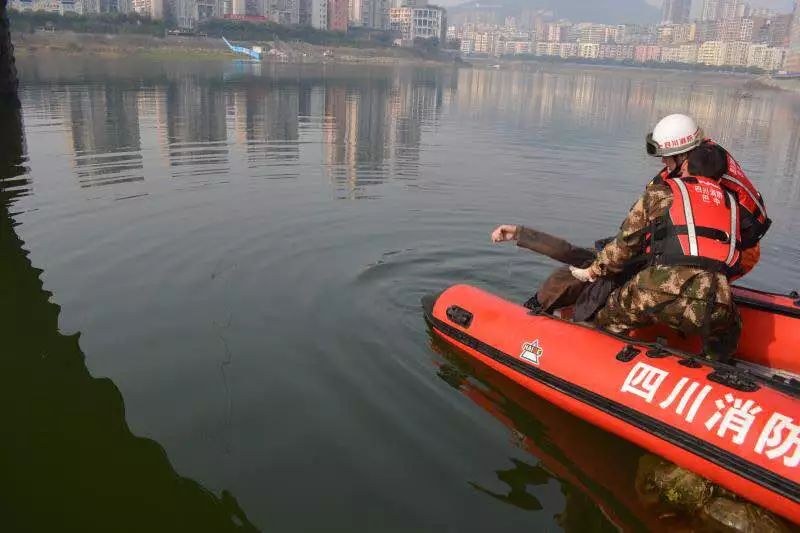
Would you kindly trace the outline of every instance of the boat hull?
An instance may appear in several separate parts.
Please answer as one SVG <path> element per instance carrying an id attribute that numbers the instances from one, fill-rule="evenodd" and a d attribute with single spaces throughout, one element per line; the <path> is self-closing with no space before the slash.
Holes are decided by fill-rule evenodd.
<path id="1" fill-rule="evenodd" d="M 434 332 L 453 345 L 532 392 L 575 415 L 701 475 L 795 522 L 800 522 L 800 471 L 794 459 L 800 459 L 793 429 L 800 422 L 798 397 L 737 373 L 732 368 L 691 360 L 643 345 L 635 345 L 593 329 L 544 315 L 533 315 L 523 307 L 473 287 L 462 285 L 450 288 L 426 303 L 426 316 Z"/>

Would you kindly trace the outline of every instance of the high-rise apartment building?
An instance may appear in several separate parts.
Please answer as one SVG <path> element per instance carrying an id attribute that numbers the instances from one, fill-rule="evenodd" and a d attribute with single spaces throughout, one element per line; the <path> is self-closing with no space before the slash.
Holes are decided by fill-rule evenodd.
<path id="1" fill-rule="evenodd" d="M 679 47 L 679 55 L 678 62 L 683 63 L 696 63 L 699 47 L 699 45 L 695 44 L 684 44 Z"/>
<path id="2" fill-rule="evenodd" d="M 731 19 L 742 18 L 749 14 L 747 11 L 747 6 L 743 0 L 722 0 L 720 3 L 719 19 L 724 20 Z"/>
<path id="3" fill-rule="evenodd" d="M 719 40 L 721 32 L 721 28 L 722 24 L 721 21 L 702 21 L 697 24 L 697 39 L 699 42 L 714 41 Z"/>
<path id="4" fill-rule="evenodd" d="M 82 3 L 80 0 L 76 2 L 75 0 L 61 0 L 59 12 L 62 16 L 66 13 L 72 13 L 78 15 L 82 14 L 82 10 L 83 8 Z"/>
<path id="5" fill-rule="evenodd" d="M 328 29 L 328 0 L 311 0 L 311 26 L 316 29 L 324 30 Z"/>
<path id="6" fill-rule="evenodd" d="M 191 29 L 195 28 L 197 21 L 197 12 L 198 0 L 173 0 L 171 4 L 177 27 L 183 29 Z"/>
<path id="7" fill-rule="evenodd" d="M 673 42 L 677 44 L 695 42 L 697 39 L 697 25 L 693 23 L 688 24 L 682 24 L 674 27 L 673 34 Z"/>
<path id="8" fill-rule="evenodd" d="M 765 44 L 752 44 L 748 47 L 747 60 L 747 67 L 756 67 L 768 71 L 773 71 L 778 69 L 782 66 L 786 49 L 770 47 Z"/>
<path id="9" fill-rule="evenodd" d="M 729 42 L 740 41 L 753 42 L 753 36 L 754 20 L 747 18 L 739 19 L 728 19 L 721 21 L 720 25 L 719 40 Z"/>
<path id="10" fill-rule="evenodd" d="M 791 29 L 789 49 L 785 65 L 785 69 L 787 72 L 800 74 L 800 0 L 795 0 L 795 6 Z"/>
<path id="11" fill-rule="evenodd" d="M 777 15 L 769 19 L 767 27 L 765 42 L 774 47 L 787 47 L 789 43 L 792 20 L 792 14 L 787 14 Z"/>
<path id="12" fill-rule="evenodd" d="M 703 4 L 700 17 L 702 21 L 708 21 L 723 20 L 737 18 L 743 18 L 750 14 L 748 12 L 748 7 L 744 0 L 703 0 Z"/>
<path id="13" fill-rule="evenodd" d="M 100 5 L 99 0 L 82 0 L 83 8 L 83 14 L 92 14 L 100 12 Z"/>
<path id="14" fill-rule="evenodd" d="M 702 21 L 715 21 L 719 19 L 720 9 L 721 0 L 703 0 L 703 4 L 700 17 Z"/>
<path id="15" fill-rule="evenodd" d="M 382 29 L 388 28 L 388 4 L 387 0 L 359 0 L 362 2 L 361 7 L 361 24 L 367 28 Z"/>
<path id="16" fill-rule="evenodd" d="M 720 66 L 724 64 L 726 52 L 726 43 L 719 41 L 708 41 L 701 44 L 698 50 L 697 59 L 697 63 L 713 66 Z"/>
<path id="17" fill-rule="evenodd" d="M 567 33 L 570 26 L 569 24 L 557 23 L 552 23 L 548 25 L 547 34 L 547 42 L 560 42 L 566 39 Z"/>
<path id="18" fill-rule="evenodd" d="M 348 28 L 349 10 L 349 4 L 348 0 L 327 0 L 328 16 L 328 30 L 342 32 L 346 32 Z"/>
<path id="19" fill-rule="evenodd" d="M 163 19 L 164 15 L 164 5 L 163 0 L 132 0 L 132 7 L 135 12 L 144 16 L 148 16 L 152 19 L 157 20 Z"/>
<path id="20" fill-rule="evenodd" d="M 200 21 L 217 17 L 221 18 L 224 14 L 224 3 L 220 0 L 196 0 L 196 12 L 197 20 Z"/>
<path id="21" fill-rule="evenodd" d="M 269 0 L 245 0 L 246 9 L 246 15 L 251 16 L 266 16 L 269 12 Z"/>
<path id="22" fill-rule="evenodd" d="M 747 65 L 748 53 L 749 47 L 752 43 L 744 42 L 729 42 L 725 43 L 725 56 L 723 62 L 724 65 L 737 66 L 741 66 L 743 67 Z"/>
<path id="23" fill-rule="evenodd" d="M 348 15 L 349 25 L 356 26 L 361 26 L 363 22 L 363 0 L 348 0 Z"/>
<path id="24" fill-rule="evenodd" d="M 604 44 L 609 42 L 609 32 L 607 26 L 599 24 L 588 23 L 582 25 L 579 29 L 578 40 L 582 43 L 587 43 Z"/>
<path id="25" fill-rule="evenodd" d="M 691 6 L 691 0 L 663 0 L 662 20 L 662 24 L 681 24 L 689 21 Z"/>
<path id="26" fill-rule="evenodd" d="M 300 0 L 267 0 L 266 16 L 270 20 L 283 25 L 296 25 L 300 23 Z"/>
<path id="27" fill-rule="evenodd" d="M 673 43 L 674 33 L 674 26 L 670 24 L 671 25 L 662 25 L 657 28 L 657 43 L 664 45 Z"/>
<path id="28" fill-rule="evenodd" d="M 105 12 L 114 13 L 124 13 L 126 14 L 132 12 L 132 5 L 131 0 L 108 0 L 104 10 Z"/>
<path id="29" fill-rule="evenodd" d="M 446 36 L 446 17 L 444 9 L 433 6 L 428 7 L 409 7 L 393 8 L 389 10 L 389 26 L 391 30 L 399 32 L 404 42 L 411 43 L 416 39 L 437 39 L 443 42 Z M 479 53 L 490 53 L 494 50 L 493 34 L 485 33 L 475 34 L 474 45 L 474 52 Z M 481 38 L 485 35 L 485 39 Z"/>
<path id="30" fill-rule="evenodd" d="M 312 0 L 298 0 L 298 16 L 299 24 L 303 26 L 312 26 Z"/>

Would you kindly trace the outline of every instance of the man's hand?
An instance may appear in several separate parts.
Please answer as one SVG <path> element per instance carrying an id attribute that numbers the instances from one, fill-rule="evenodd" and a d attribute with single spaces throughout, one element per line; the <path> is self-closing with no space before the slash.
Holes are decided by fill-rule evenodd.
<path id="1" fill-rule="evenodd" d="M 590 283 L 596 281 L 597 277 L 589 268 L 585 269 L 580 269 L 573 266 L 569 267 L 572 276 L 580 281 Z"/>
<path id="2" fill-rule="evenodd" d="M 494 230 L 491 235 L 492 241 L 496 243 L 508 241 L 517 240 L 518 238 L 518 227 L 514 225 L 501 225 Z"/>

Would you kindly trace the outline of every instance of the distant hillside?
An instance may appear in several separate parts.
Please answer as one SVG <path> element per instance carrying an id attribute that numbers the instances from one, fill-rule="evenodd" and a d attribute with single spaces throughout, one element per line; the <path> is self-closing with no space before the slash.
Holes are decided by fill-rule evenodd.
<path id="1" fill-rule="evenodd" d="M 519 15 L 522 11 L 544 9 L 552 12 L 556 18 L 565 18 L 575 22 L 622 23 L 651 23 L 658 22 L 659 16 L 659 9 L 648 4 L 643 0 L 488 0 L 484 2 L 473 1 L 461 4 L 448 9 L 449 16 L 460 16 L 474 11 L 481 12 L 493 11 L 500 17 Z"/>

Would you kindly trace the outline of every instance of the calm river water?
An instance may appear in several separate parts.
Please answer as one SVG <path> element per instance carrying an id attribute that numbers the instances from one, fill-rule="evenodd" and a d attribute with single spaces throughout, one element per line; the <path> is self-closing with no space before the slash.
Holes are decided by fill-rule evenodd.
<path id="1" fill-rule="evenodd" d="M 737 156 L 763 191 L 774 222 L 759 268 L 746 281 L 752 287 L 780 290 L 800 288 L 800 105 L 791 96 L 683 74 L 629 70 L 502 71 L 328 66 L 301 69 L 244 63 L 77 59 L 73 56 L 20 60 L 25 161 L 3 175 L 0 371 L 4 402 L 0 529 L 8 531 L 481 531 L 648 529 L 673 526 L 638 500 L 633 484 L 640 450 L 554 408 L 430 340 L 419 305 L 421 296 L 458 282 L 474 283 L 517 301 L 525 300 L 554 264 L 511 246 L 491 245 L 488 232 L 499 223 L 524 223 L 583 244 L 613 233 L 658 164 L 643 154 L 643 136 L 662 114 L 688 111 Z M 3 149 L 20 145 L 20 136 L 4 126 Z"/>

